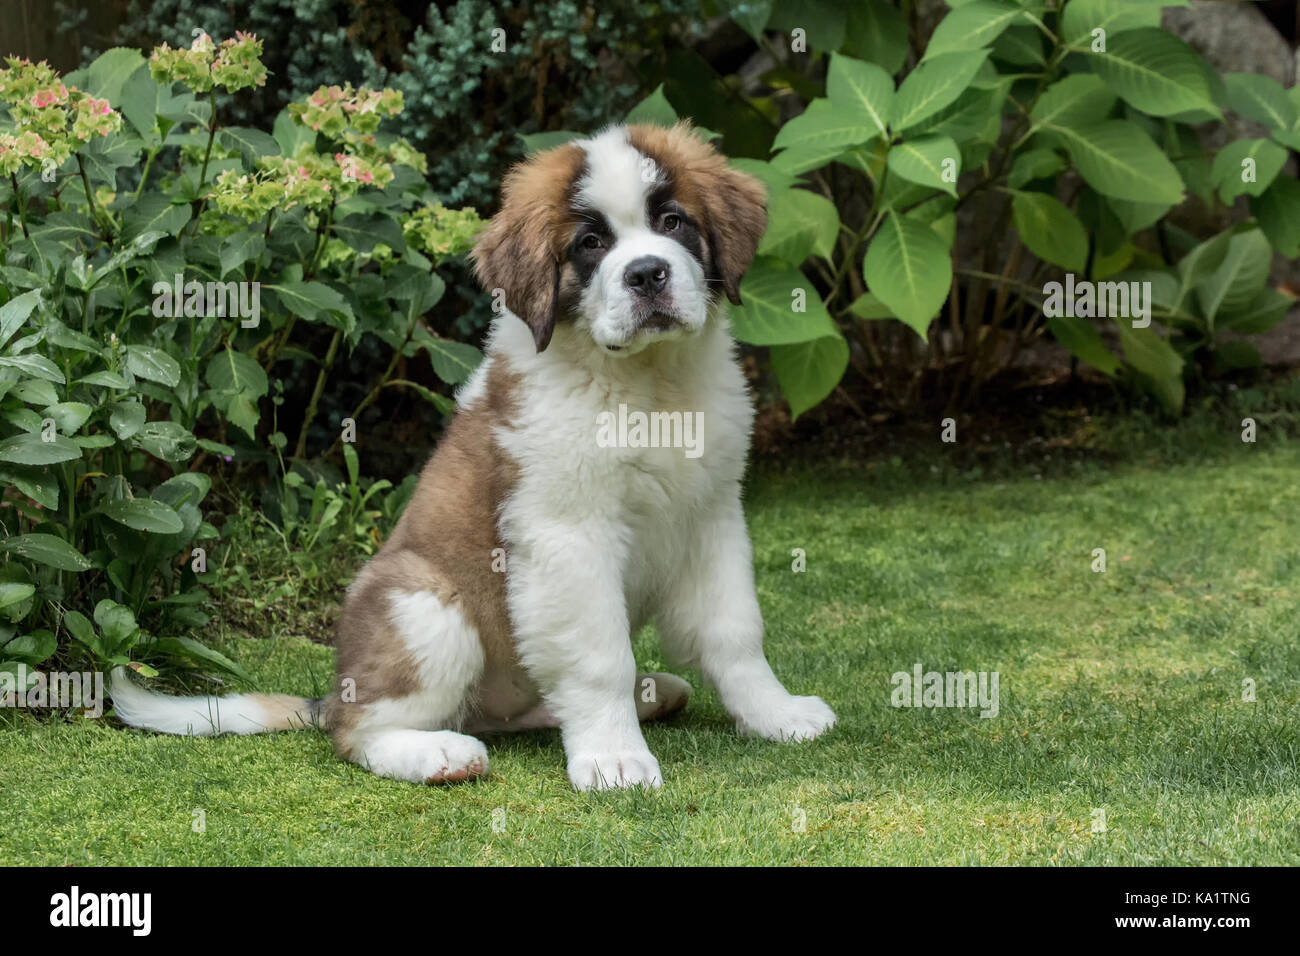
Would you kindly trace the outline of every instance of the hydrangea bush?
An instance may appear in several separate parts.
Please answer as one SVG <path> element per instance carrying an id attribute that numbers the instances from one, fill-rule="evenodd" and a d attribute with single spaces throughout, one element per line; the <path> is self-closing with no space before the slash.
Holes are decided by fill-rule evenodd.
<path id="1" fill-rule="evenodd" d="M 267 82 L 260 39 L 242 32 L 219 43 L 201 31 L 186 48 L 111 49 L 82 70 L 61 78 L 48 65 L 9 57 L 0 80 L 0 470 L 0 670 L 82 655 L 147 671 L 161 658 L 238 671 L 238 666 L 189 635 L 206 622 L 204 582 L 220 548 L 217 529 L 203 518 L 214 470 L 263 462 L 280 485 L 280 509 L 294 508 L 302 479 L 282 480 L 303 458 L 335 449 L 306 446 L 320 400 L 340 356 L 372 341 L 392 356 L 361 407 L 388 387 L 406 388 L 447 412 L 451 402 L 438 390 L 396 376 L 400 363 L 422 360 L 448 385 L 464 381 L 481 358 L 473 346 L 441 338 L 421 321 L 445 290 L 438 268 L 464 255 L 481 223 L 473 210 L 446 209 L 428 188 L 424 155 L 382 127 L 403 113 L 401 92 L 325 85 L 281 112 L 270 130 L 223 123 L 216 96 L 255 89 Z M 294 362 L 310 362 L 314 381 L 297 441 L 278 430 L 276 410 L 287 398 L 280 377 Z M 359 482 L 344 422 L 334 421 L 355 484 Z"/>

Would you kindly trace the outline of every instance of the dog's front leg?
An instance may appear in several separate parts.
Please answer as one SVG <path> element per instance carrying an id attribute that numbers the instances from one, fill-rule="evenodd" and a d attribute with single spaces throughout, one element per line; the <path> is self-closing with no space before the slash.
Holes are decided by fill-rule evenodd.
<path id="1" fill-rule="evenodd" d="M 820 697 L 791 695 L 775 676 L 763 652 L 763 623 L 753 580 L 752 550 L 737 493 L 717 509 L 714 518 L 698 528 L 694 547 L 680 566 L 660 612 L 660 625 L 665 650 L 677 663 L 698 666 L 717 690 L 723 704 L 741 732 L 779 741 L 814 739 L 835 724 L 836 716 Z"/>
<path id="2" fill-rule="evenodd" d="M 659 764 L 647 747 L 639 725 L 635 701 L 636 669 L 630 641 L 622 568 L 620 536 L 594 522 L 589 526 L 556 531 L 510 555 L 508 594 L 521 662 L 541 691 L 548 710 L 560 725 L 570 781 L 577 790 L 662 785 Z"/>

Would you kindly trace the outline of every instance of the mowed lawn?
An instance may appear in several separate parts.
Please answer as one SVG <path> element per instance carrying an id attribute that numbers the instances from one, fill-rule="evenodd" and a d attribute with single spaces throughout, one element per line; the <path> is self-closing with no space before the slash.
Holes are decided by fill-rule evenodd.
<path id="1" fill-rule="evenodd" d="M 123 730 L 110 719 L 35 720 L 23 712 L 0 715 L 0 864 L 1297 864 L 1300 852 L 1300 444 L 1262 442 L 1157 464 L 1137 454 L 1122 464 L 978 477 L 942 460 L 796 466 L 756 474 L 747 501 L 770 659 L 791 691 L 821 694 L 839 714 L 839 727 L 811 745 L 777 745 L 738 737 L 712 691 L 699 686 L 686 714 L 645 733 L 667 780 L 661 791 L 575 794 L 566 783 L 558 732 L 490 737 L 491 776 L 477 784 L 430 788 L 383 780 L 335 759 L 328 738 L 314 731 L 247 738 L 184 739 Z M 316 693 L 331 679 L 332 650 L 288 634 L 231 639 L 222 646 L 249 669 L 259 690 Z M 891 706 L 891 674 L 923 670 L 998 672 L 999 714 L 986 720 L 970 709 L 901 709 Z M 638 658 L 646 668 L 665 668 L 652 632 L 637 637 Z M 792 571 L 793 549 L 806 552 L 806 572 Z M 1107 571 L 1093 571 L 1095 548 L 1106 549 Z M 1255 701 L 1242 700 L 1246 680 L 1253 681 Z"/>

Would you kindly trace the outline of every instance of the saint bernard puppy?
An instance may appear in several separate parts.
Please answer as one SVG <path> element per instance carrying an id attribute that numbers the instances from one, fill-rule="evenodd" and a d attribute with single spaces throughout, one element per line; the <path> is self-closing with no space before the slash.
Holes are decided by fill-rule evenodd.
<path id="1" fill-rule="evenodd" d="M 620 126 L 533 156 L 507 174 L 501 209 L 478 240 L 472 256 L 478 278 L 500 306 L 479 369 L 457 396 L 458 410 L 392 535 L 350 586 L 337 632 L 337 687 L 330 697 L 313 700 L 280 695 L 174 698 L 143 690 L 118 672 L 112 685 L 116 715 L 129 725 L 177 734 L 250 733 L 318 725 L 331 731 L 338 754 L 382 776 L 419 783 L 462 781 L 488 773 L 488 752 L 475 734 L 555 726 L 561 730 L 569 780 L 578 790 L 661 785 L 661 769 L 638 724 L 684 708 L 691 686 L 671 674 L 638 675 L 629 638 L 654 619 L 668 660 L 701 669 L 741 732 L 783 742 L 816 738 L 836 722 L 820 697 L 791 695 L 763 656 L 763 630 L 740 494 L 753 413 L 726 316 L 766 225 L 765 194 L 760 182 L 736 169 L 689 127 Z M 640 412 L 664 422 L 688 419 L 701 424 L 696 452 L 645 441 L 598 441 L 599 423 Z"/>

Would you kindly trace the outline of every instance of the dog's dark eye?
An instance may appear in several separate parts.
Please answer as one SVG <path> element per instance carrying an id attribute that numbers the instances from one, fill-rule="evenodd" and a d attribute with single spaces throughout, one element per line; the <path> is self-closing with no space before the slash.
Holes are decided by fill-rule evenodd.
<path id="1" fill-rule="evenodd" d="M 588 249 L 598 249 L 602 247 L 602 243 L 599 237 L 593 233 L 589 233 L 583 237 L 581 241 L 582 247 Z"/>
<path id="2" fill-rule="evenodd" d="M 681 220 L 677 214 L 670 213 L 665 216 L 662 221 L 662 227 L 665 232 L 670 232 L 674 231 L 679 227 Z"/>

